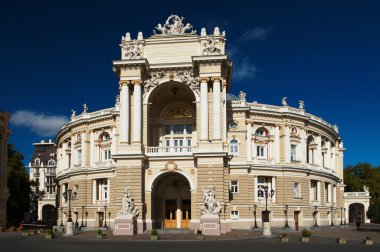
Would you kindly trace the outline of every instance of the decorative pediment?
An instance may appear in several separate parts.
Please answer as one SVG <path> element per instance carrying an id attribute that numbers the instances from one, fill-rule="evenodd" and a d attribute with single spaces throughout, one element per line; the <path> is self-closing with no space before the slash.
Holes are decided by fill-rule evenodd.
<path id="1" fill-rule="evenodd" d="M 190 118 L 192 117 L 192 113 L 187 107 L 181 106 L 177 106 L 172 108 L 165 113 L 165 117 L 168 118 Z"/>
<path id="2" fill-rule="evenodd" d="M 179 171 L 181 170 L 177 168 L 177 164 L 173 161 L 171 160 L 167 162 L 164 169 L 160 170 L 162 171 L 171 172 L 177 171 Z"/>

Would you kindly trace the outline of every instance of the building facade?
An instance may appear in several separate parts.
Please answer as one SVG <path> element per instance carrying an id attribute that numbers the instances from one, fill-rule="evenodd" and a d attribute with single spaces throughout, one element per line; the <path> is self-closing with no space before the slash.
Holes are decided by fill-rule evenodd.
<path id="1" fill-rule="evenodd" d="M 7 202 L 9 195 L 9 191 L 7 185 L 7 177 L 8 179 L 7 172 L 7 144 L 9 136 L 11 132 L 8 127 L 8 122 L 11 114 L 1 111 L 0 112 L 0 228 L 6 226 L 7 222 L 7 213 L 6 215 L 7 207 Z"/>
<path id="2" fill-rule="evenodd" d="M 50 139 L 47 143 L 43 140 L 39 143 L 33 143 L 34 149 L 32 157 L 29 163 L 30 173 L 29 177 L 31 182 L 33 181 L 31 189 L 38 198 L 38 203 L 37 212 L 38 220 L 49 225 L 55 225 L 57 220 L 56 199 L 57 195 L 56 176 L 56 148 L 54 143 Z"/>
<path id="3" fill-rule="evenodd" d="M 121 209 L 125 188 L 133 197 L 135 206 L 139 211 L 137 218 L 138 233 L 154 228 L 183 228 L 200 229 L 201 209 L 204 204 L 204 188 L 215 188 L 215 197 L 220 203 L 220 222 L 230 228 L 253 228 L 255 221 L 261 226 L 266 202 L 263 192 L 266 186 L 275 193 L 268 200 L 269 220 L 272 226 L 281 227 L 287 223 L 295 229 L 307 226 L 337 224 L 340 220 L 344 203 L 343 162 L 344 146 L 337 127 L 312 114 L 306 112 L 302 100 L 297 108 L 289 107 L 285 97 L 280 106 L 248 102 L 243 91 L 237 96 L 230 94 L 232 71 L 232 64 L 226 52 L 226 36 L 217 26 L 210 35 L 204 27 L 198 35 L 189 24 L 182 24 L 183 19 L 172 14 L 163 25 L 156 26 L 157 33 L 145 39 L 140 31 L 136 39 L 131 39 L 129 32 L 121 38 L 121 59 L 113 61 L 114 71 L 118 75 L 120 95 L 117 97 L 115 107 L 89 113 L 86 104 L 82 113 L 77 116 L 74 110 L 70 121 L 62 127 L 56 138 L 57 150 L 57 178 L 61 211 L 58 217 L 66 222 L 68 211 L 68 203 L 62 195 L 70 188 L 77 193 L 77 198 L 72 201 L 73 220 L 83 221 L 90 227 L 113 226 L 115 218 Z"/>

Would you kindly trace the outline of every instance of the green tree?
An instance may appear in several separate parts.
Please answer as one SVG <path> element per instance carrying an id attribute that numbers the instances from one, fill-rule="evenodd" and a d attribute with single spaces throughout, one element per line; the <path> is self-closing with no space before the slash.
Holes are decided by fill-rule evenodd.
<path id="1" fill-rule="evenodd" d="M 376 201 L 371 203 L 367 212 L 367 216 L 372 222 L 376 223 L 380 223 L 380 201 L 378 200 Z"/>
<path id="2" fill-rule="evenodd" d="M 8 225 L 17 226 L 21 223 L 23 219 L 24 213 L 29 211 L 29 207 L 30 201 L 29 197 L 30 193 L 30 184 L 27 172 L 23 163 L 22 162 L 24 158 L 21 153 L 14 149 L 13 145 L 9 144 L 8 147 L 8 184 L 10 196 L 9 196 L 7 204 L 7 215 Z"/>

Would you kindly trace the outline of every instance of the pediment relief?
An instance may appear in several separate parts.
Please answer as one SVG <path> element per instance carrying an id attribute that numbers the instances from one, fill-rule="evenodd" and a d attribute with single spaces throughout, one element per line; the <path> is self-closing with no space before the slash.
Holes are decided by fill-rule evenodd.
<path id="1" fill-rule="evenodd" d="M 165 117 L 168 118 L 192 118 L 192 113 L 187 107 L 181 106 L 177 106 L 170 109 L 165 113 Z"/>

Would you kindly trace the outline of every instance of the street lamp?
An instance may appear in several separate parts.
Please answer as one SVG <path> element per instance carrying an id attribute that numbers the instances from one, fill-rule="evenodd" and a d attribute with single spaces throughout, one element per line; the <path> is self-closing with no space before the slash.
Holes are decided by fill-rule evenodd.
<path id="1" fill-rule="evenodd" d="M 104 226 L 103 227 L 107 229 L 108 228 L 107 223 L 107 216 L 106 209 L 107 211 L 107 207 L 105 204 L 104 208 L 105 212 L 104 216 L 105 214 L 105 219 Z"/>
<path id="2" fill-rule="evenodd" d="M 330 207 L 331 223 L 330 226 L 334 226 L 333 219 L 333 206 Z"/>
<path id="3" fill-rule="evenodd" d="M 340 209 L 341 211 L 341 215 L 340 213 L 341 217 L 340 226 L 343 226 L 343 218 L 342 214 L 343 210 L 343 207 L 341 207 Z"/>
<path id="4" fill-rule="evenodd" d="M 81 224 L 81 228 L 84 227 L 84 221 L 83 223 L 84 217 L 84 206 L 82 206 L 82 217 Z"/>
<path id="5" fill-rule="evenodd" d="M 286 220 L 285 225 L 284 227 L 285 229 L 290 228 L 288 224 L 288 206 L 286 203 L 285 208 L 285 222 Z"/>
<path id="6" fill-rule="evenodd" d="M 314 206 L 314 226 L 313 224 L 314 228 L 318 228 L 318 223 L 317 216 L 318 210 L 318 206 Z"/>
<path id="7" fill-rule="evenodd" d="M 254 208 L 254 227 L 252 228 L 258 228 L 257 223 L 257 218 L 256 220 L 257 212 L 257 206 L 255 203 Z"/>
<path id="8" fill-rule="evenodd" d="M 272 188 L 269 192 L 269 190 L 268 186 L 264 186 L 264 194 L 266 205 L 265 210 L 264 223 L 264 227 L 263 236 L 271 236 L 270 224 L 269 220 L 268 203 L 268 198 L 270 197 L 271 199 L 274 195 L 275 192 Z M 261 193 L 262 195 L 262 190 Z"/>
<path id="9" fill-rule="evenodd" d="M 61 207 L 61 222 L 60 226 L 63 227 L 64 226 L 63 223 L 63 207 Z"/>
<path id="10" fill-rule="evenodd" d="M 344 225 L 346 225 L 346 208 L 344 208 Z"/>
<path id="11" fill-rule="evenodd" d="M 73 235 L 73 222 L 71 212 L 71 201 L 77 198 L 77 192 L 73 192 L 72 189 L 68 189 L 66 193 L 65 191 L 63 194 L 64 199 L 69 201 L 69 210 L 68 219 L 66 225 L 66 235 L 68 236 Z"/>

